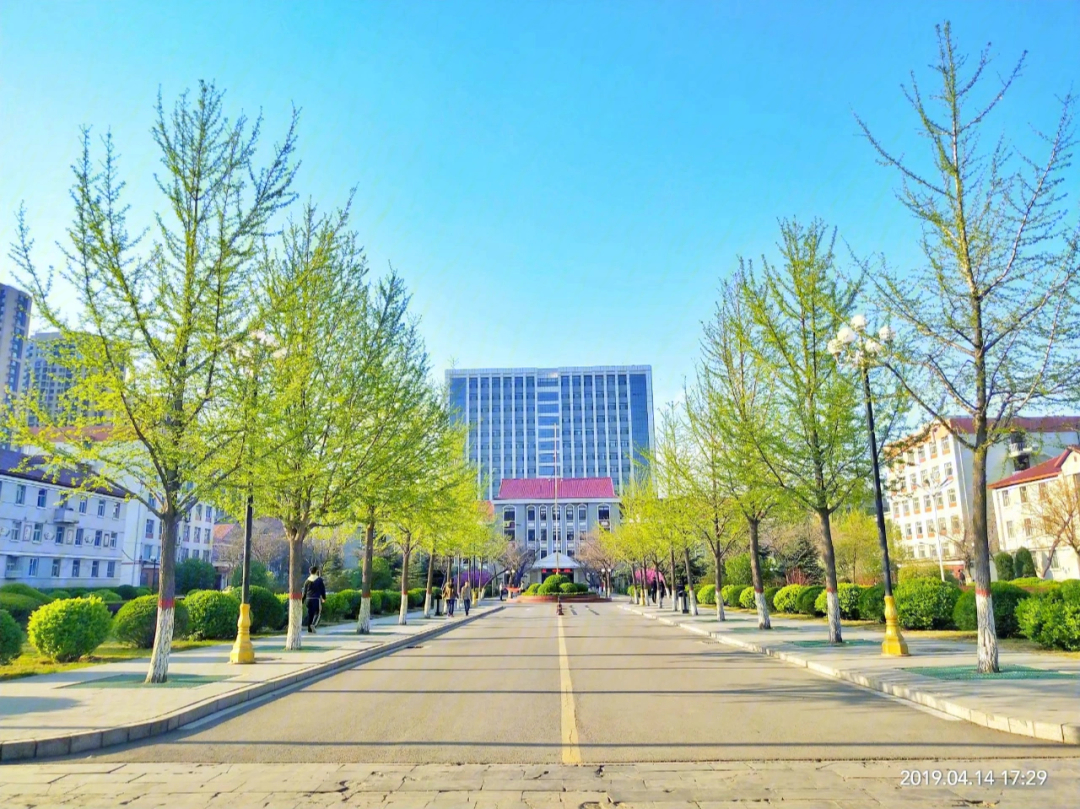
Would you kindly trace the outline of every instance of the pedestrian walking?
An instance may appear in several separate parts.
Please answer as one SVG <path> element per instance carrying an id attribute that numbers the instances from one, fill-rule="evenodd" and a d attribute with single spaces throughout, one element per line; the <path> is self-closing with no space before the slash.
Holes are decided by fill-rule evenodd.
<path id="1" fill-rule="evenodd" d="M 443 591 L 443 596 L 447 606 L 447 616 L 452 619 L 456 603 L 456 590 L 452 581 L 448 581 L 445 585 Z"/>
<path id="2" fill-rule="evenodd" d="M 657 584 L 655 579 L 650 586 L 650 598 L 654 606 L 657 602 Z"/>
<path id="3" fill-rule="evenodd" d="M 466 618 L 468 617 L 471 605 L 472 597 L 472 590 L 470 582 L 467 579 L 461 589 L 461 597 Z"/>
<path id="4" fill-rule="evenodd" d="M 658 602 L 658 608 L 663 610 L 663 605 L 664 597 L 666 592 L 666 588 L 664 584 L 660 583 L 657 588 Z"/>
<path id="5" fill-rule="evenodd" d="M 310 574 L 303 586 L 302 599 L 306 604 L 307 609 L 306 622 L 306 628 L 309 633 L 314 633 L 321 610 L 321 606 L 326 598 L 326 589 L 323 581 L 319 574 L 317 566 L 311 566 Z"/>

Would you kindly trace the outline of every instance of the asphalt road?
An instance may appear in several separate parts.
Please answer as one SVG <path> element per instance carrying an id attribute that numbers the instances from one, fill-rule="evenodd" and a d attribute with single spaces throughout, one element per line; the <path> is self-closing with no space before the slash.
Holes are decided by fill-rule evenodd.
<path id="1" fill-rule="evenodd" d="M 273 700 L 193 728 L 91 757 L 97 761 L 160 762 L 591 763 L 794 759 L 959 759 L 1077 757 L 1080 749 L 993 731 L 932 713 L 753 654 L 735 650 L 635 616 L 609 604 L 573 606 L 561 620 L 550 605 L 515 604 L 504 611 L 398 653 L 327 678 Z"/>

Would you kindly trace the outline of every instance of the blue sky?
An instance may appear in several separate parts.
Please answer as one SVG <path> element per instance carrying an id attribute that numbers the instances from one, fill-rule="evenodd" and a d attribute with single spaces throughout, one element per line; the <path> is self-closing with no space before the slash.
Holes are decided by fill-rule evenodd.
<path id="1" fill-rule="evenodd" d="M 856 111 L 896 150 L 920 154 L 912 116 L 899 90 L 912 68 L 925 83 L 936 51 L 933 24 L 949 18 L 963 50 L 973 54 L 989 41 L 1002 72 L 1028 49 L 1026 72 L 997 122 L 1023 137 L 1029 122 L 1051 128 L 1056 121 L 1055 96 L 1080 88 L 1080 3 L 1057 0 L 1024 3 L 618 2 L 59 3 L 0 0 L 0 243 L 10 244 L 17 205 L 25 201 L 42 263 L 57 259 L 53 247 L 70 216 L 68 167 L 77 153 L 80 124 L 114 132 L 136 215 L 156 204 L 151 175 L 157 162 L 148 131 L 159 86 L 167 101 L 205 77 L 227 90 L 230 111 L 264 112 L 267 140 L 280 137 L 292 103 L 302 108 L 299 191 L 326 206 L 339 205 L 356 186 L 355 224 L 376 272 L 393 263 L 409 282 L 435 368 L 516 365 L 650 363 L 658 406 L 675 397 L 695 362 L 701 319 L 710 316 L 718 284 L 742 256 L 773 252 L 779 217 L 824 218 L 861 254 L 881 252 L 900 267 L 917 260 L 912 244 L 917 232 L 895 198 L 896 177 L 876 164 L 852 117 Z M 10 262 L 0 257 L 0 280 L 11 282 Z"/>

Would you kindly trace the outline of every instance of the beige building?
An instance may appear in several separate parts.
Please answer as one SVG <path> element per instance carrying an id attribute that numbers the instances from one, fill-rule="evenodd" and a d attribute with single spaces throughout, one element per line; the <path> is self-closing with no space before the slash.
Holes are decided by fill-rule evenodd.
<path id="1" fill-rule="evenodd" d="M 1000 549 L 1012 553 L 1023 547 L 1030 551 L 1034 559 L 1037 573 L 1044 578 L 1059 579 L 1080 578 L 1080 500 L 1080 446 L 1071 446 L 1057 456 L 990 485 L 996 518 Z"/>
<path id="2" fill-rule="evenodd" d="M 886 495 L 889 507 L 889 519 L 899 530 L 901 546 L 910 560 L 938 563 L 948 572 L 959 573 L 971 557 L 970 541 L 971 533 L 973 455 L 942 422 L 934 421 L 885 448 Z M 1060 453 L 1070 444 L 1080 443 L 1080 416 L 1015 418 L 1013 438 L 991 448 L 987 461 L 987 481 L 993 483 Z M 974 433 L 971 418 L 950 418 L 949 427 L 962 434 Z M 991 550 L 997 550 L 999 536 L 991 498 L 989 519 Z"/>

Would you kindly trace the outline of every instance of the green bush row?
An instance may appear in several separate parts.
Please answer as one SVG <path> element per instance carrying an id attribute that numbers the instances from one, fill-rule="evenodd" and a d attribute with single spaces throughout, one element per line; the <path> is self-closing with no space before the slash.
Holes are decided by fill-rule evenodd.
<path id="1" fill-rule="evenodd" d="M 1080 580 L 1068 580 L 1043 592 L 1020 601 L 1016 608 L 1016 617 L 1020 633 L 1044 647 L 1080 652 Z"/>

